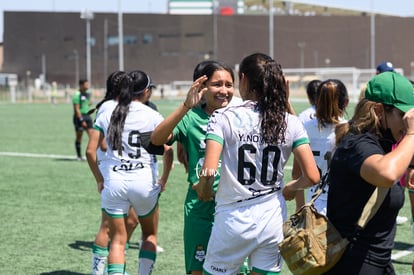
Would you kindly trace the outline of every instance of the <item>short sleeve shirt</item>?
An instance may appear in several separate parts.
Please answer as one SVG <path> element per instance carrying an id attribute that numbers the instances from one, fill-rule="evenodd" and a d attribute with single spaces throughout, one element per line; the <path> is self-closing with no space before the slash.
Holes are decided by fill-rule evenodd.
<path id="1" fill-rule="evenodd" d="M 211 117 L 207 131 L 207 139 L 215 140 L 223 145 L 221 172 L 220 181 L 216 195 L 217 207 L 228 204 L 253 198 L 274 188 L 281 189 L 283 184 L 283 178 L 284 174 L 283 169 L 293 149 L 298 146 L 309 143 L 307 133 L 297 117 L 286 113 L 287 128 L 285 135 L 285 143 L 269 144 L 265 142 L 261 130 L 260 115 L 255 102 L 249 101 L 245 101 L 242 105 L 231 107 L 216 111 Z"/>
<path id="2" fill-rule="evenodd" d="M 107 167 L 100 170 L 104 171 L 103 175 L 105 180 L 139 180 L 139 174 L 133 172 L 136 170 L 146 168 L 150 169 L 153 164 L 153 159 L 141 144 L 141 140 L 145 134 L 152 132 L 155 128 L 163 119 L 163 118 L 160 114 L 149 107 L 139 102 L 131 102 L 128 114 L 125 120 L 125 123 L 122 135 L 122 155 L 118 155 L 118 150 L 115 151 L 107 139 L 107 160 L 102 164 Z M 108 135 L 108 129 L 112 113 L 111 108 L 108 108 L 107 111 L 99 115 L 96 120 L 94 127 L 102 132 L 106 138 Z"/>
<path id="3" fill-rule="evenodd" d="M 72 97 L 72 103 L 80 105 L 80 110 L 81 114 L 87 114 L 89 110 L 90 94 L 87 90 L 85 93 L 81 93 L 80 91 L 76 91 L 74 95 Z"/>
<path id="4" fill-rule="evenodd" d="M 365 181 L 360 175 L 361 166 L 368 157 L 374 154 L 379 154 L 384 155 L 385 153 L 379 142 L 377 137 L 371 134 L 349 134 L 345 136 L 337 147 L 330 166 L 327 215 L 330 220 L 344 237 L 351 238 L 354 236 L 357 222 L 367 201 L 375 189 L 375 186 Z M 366 227 L 358 234 L 357 245 L 365 247 L 368 251 L 372 260 L 383 264 L 388 261 L 394 244 L 394 240 L 396 229 L 396 218 L 400 209 L 404 203 L 404 193 L 402 187 L 398 184 L 394 184 L 390 189 L 384 201 L 376 214 L 368 223 Z"/>

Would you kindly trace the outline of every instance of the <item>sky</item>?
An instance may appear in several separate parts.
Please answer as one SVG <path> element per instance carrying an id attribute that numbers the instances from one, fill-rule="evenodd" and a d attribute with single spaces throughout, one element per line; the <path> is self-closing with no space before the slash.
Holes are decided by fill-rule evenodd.
<path id="1" fill-rule="evenodd" d="M 54 12 L 80 12 L 86 9 L 96 12 L 111 12 L 118 13 L 119 9 L 124 13 L 166 13 L 167 11 L 168 0 L 0 0 L 0 42 L 3 42 L 4 16 L 3 18 L 4 11 L 31 11 Z"/>
<path id="2" fill-rule="evenodd" d="M 80 12 L 86 9 L 96 12 L 112 12 L 116 13 L 120 10 L 124 13 L 167 13 L 168 0 L 0 0 L 0 42 L 3 42 L 3 23 L 4 25 L 3 14 L 4 11 L 34 11 L 67 12 Z M 414 1 L 412 0 L 321 0 L 290 0 L 293 2 L 306 3 L 323 6 L 328 6 L 340 8 L 350 8 L 363 11 L 368 11 L 373 10 L 377 13 L 382 13 L 392 15 L 410 16 L 414 17 Z"/>

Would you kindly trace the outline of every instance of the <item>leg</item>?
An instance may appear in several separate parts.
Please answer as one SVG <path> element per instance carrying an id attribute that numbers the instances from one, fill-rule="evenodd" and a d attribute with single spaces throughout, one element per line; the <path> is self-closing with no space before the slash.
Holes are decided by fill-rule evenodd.
<path id="1" fill-rule="evenodd" d="M 158 223 L 159 211 L 158 204 L 150 215 L 139 218 L 142 232 L 142 242 L 139 255 L 139 266 L 138 275 L 144 275 L 151 274 L 153 266 L 155 262 L 156 257 L 157 237 Z"/>
<path id="2" fill-rule="evenodd" d="M 108 218 L 105 212 L 102 210 L 102 215 L 101 224 L 93 245 L 92 268 L 92 275 L 103 275 L 104 273 L 105 265 L 108 254 L 109 233 Z"/>
<path id="3" fill-rule="evenodd" d="M 131 206 L 126 222 L 127 237 L 127 241 L 129 241 L 132 235 L 132 234 L 138 225 L 139 224 L 139 220 L 135 212 Z"/>
<path id="4" fill-rule="evenodd" d="M 126 217 L 112 217 L 108 216 L 109 231 L 110 233 L 109 235 L 111 240 L 108 259 L 108 270 L 109 274 L 119 274 L 117 273 L 123 274 L 125 267 L 125 257 L 124 252 L 126 244 L 127 238 L 126 221 Z"/>
<path id="5" fill-rule="evenodd" d="M 76 130 L 76 132 L 75 147 L 76 151 L 78 160 L 80 160 L 82 159 L 81 148 L 82 134 L 82 130 Z"/>

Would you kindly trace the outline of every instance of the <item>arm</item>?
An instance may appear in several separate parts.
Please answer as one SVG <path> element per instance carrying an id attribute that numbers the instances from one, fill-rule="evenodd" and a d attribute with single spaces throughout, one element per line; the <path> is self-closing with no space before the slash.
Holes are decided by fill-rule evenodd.
<path id="1" fill-rule="evenodd" d="M 296 113 L 290 101 L 290 93 L 289 80 L 286 80 L 286 85 L 287 101 L 287 112 L 293 115 L 296 115 Z"/>
<path id="2" fill-rule="evenodd" d="M 295 199 L 296 205 L 296 211 L 297 211 L 305 204 L 305 200 L 304 191 L 302 190 L 298 190 L 296 193 Z M 293 162 L 292 175 L 291 179 L 298 179 L 301 175 L 301 170 L 298 161 L 294 158 Z"/>
<path id="3" fill-rule="evenodd" d="M 360 174 L 363 179 L 372 184 L 379 187 L 391 187 L 404 173 L 411 162 L 412 157 L 414 154 L 414 136 L 410 135 L 404 137 L 396 148 L 392 151 L 384 155 L 377 154 L 369 156 L 363 163 L 360 170 Z"/>
<path id="4" fill-rule="evenodd" d="M 99 130 L 93 129 L 92 128 L 90 135 L 89 140 L 86 151 L 86 155 L 89 166 L 98 186 L 98 192 L 101 192 L 103 188 L 103 184 L 104 180 L 98 166 L 97 162 L 96 151 L 101 143 L 103 142 L 103 134 L 98 131 Z"/>
<path id="5" fill-rule="evenodd" d="M 193 187 L 197 192 L 199 199 L 205 201 L 211 201 L 214 196 L 214 192 L 212 187 L 214 182 L 214 180 L 217 170 L 221 154 L 223 148 L 221 144 L 216 141 L 212 140 L 206 140 L 206 147 L 205 160 L 201 172 L 198 184 L 193 185 Z"/>
<path id="6" fill-rule="evenodd" d="M 173 148 L 172 146 L 164 145 L 163 164 L 163 171 L 162 175 L 158 181 L 162 186 L 162 191 L 164 191 L 165 190 L 167 181 L 171 170 L 172 170 L 173 166 L 173 161 L 174 157 L 173 152 Z"/>
<path id="7" fill-rule="evenodd" d="M 207 80 L 207 76 L 203 76 L 195 80 L 188 93 L 185 101 L 172 113 L 155 128 L 151 136 L 151 142 L 155 145 L 161 145 L 165 143 L 172 138 L 172 133 L 174 128 L 189 110 L 193 107 L 198 104 L 203 95 L 207 88 L 201 89 L 202 84 Z"/>
<path id="8" fill-rule="evenodd" d="M 176 144 L 177 148 L 177 157 L 179 162 L 183 164 L 185 169 L 186 173 L 188 173 L 188 161 L 187 152 L 186 152 L 184 147 L 182 143 L 181 142 L 177 142 Z"/>
<path id="9" fill-rule="evenodd" d="M 283 190 L 283 195 L 286 200 L 290 200 L 294 199 L 298 190 L 302 190 L 318 183 L 320 179 L 320 175 L 317 167 L 309 144 L 302 144 L 293 150 L 294 157 L 299 165 L 301 172 L 301 174 L 299 178 L 293 180 L 286 184 Z"/>

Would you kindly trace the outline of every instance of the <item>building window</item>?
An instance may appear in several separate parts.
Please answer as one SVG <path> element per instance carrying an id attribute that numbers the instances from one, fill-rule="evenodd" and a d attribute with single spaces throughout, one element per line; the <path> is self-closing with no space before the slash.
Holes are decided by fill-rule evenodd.
<path id="1" fill-rule="evenodd" d="M 149 44 L 153 42 L 153 36 L 150 34 L 144 34 L 143 39 L 143 43 L 145 44 Z"/>

